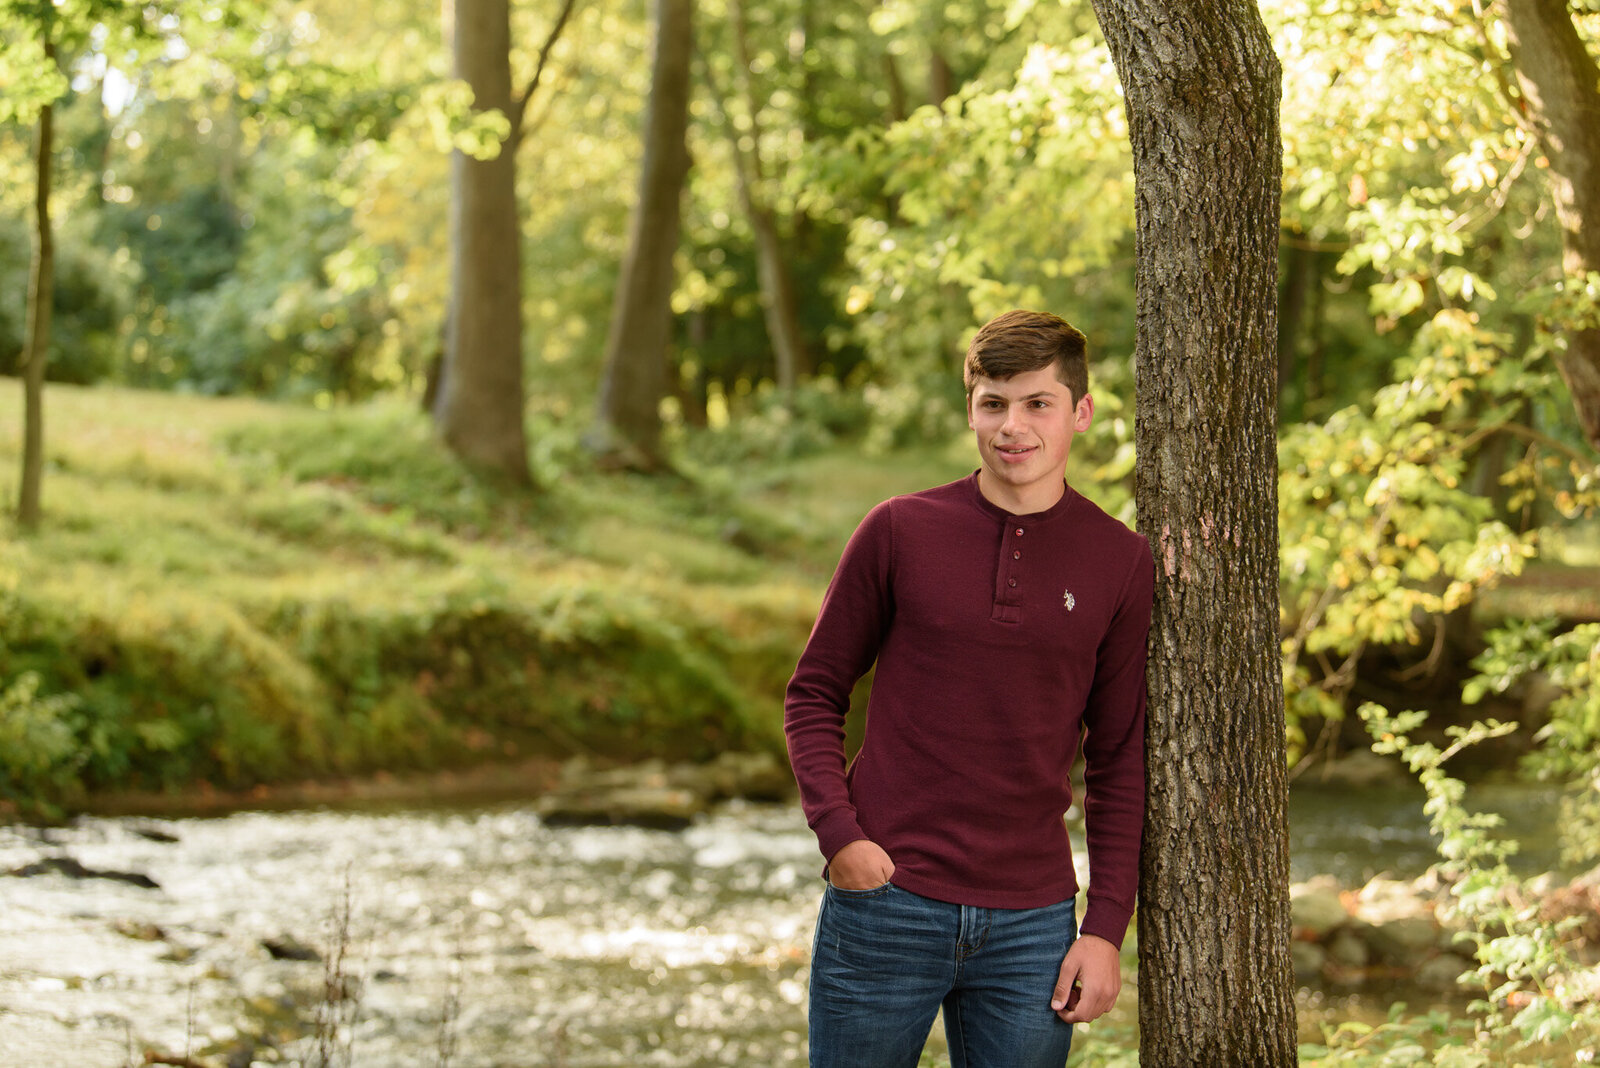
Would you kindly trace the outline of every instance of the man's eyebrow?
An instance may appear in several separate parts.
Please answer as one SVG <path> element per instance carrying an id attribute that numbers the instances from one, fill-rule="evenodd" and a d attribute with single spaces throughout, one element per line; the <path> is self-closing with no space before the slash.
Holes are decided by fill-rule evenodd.
<path id="1" fill-rule="evenodd" d="M 1026 401 L 1042 398 L 1053 399 L 1057 396 L 1054 392 L 1047 390 L 1040 390 L 1016 399 Z M 995 390 L 989 389 L 977 393 L 980 398 L 1008 399 L 1005 394 Z"/>

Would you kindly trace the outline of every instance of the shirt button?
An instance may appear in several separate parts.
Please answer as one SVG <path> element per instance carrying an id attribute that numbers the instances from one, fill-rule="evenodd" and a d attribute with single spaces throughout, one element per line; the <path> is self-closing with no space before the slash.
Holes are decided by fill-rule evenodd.
<path id="1" fill-rule="evenodd" d="M 1020 559 L 1021 554 L 1019 550 L 1013 552 L 1013 559 Z"/>
<path id="2" fill-rule="evenodd" d="M 1019 527 L 1020 528 L 1015 528 L 1014 534 L 1019 537 L 1024 535 L 1024 529 Z"/>
<path id="3" fill-rule="evenodd" d="M 1017 580 L 1013 578 L 1013 579 L 1008 580 L 1008 585 L 1011 587 L 1015 587 L 1017 584 Z"/>

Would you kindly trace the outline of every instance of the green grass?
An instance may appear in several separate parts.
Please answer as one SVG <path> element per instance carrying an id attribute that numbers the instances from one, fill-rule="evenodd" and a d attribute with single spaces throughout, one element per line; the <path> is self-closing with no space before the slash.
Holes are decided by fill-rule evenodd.
<path id="1" fill-rule="evenodd" d="M 27 673 L 38 678 L 36 700 L 67 698 L 22 717 L 47 760 L 24 760 L 25 738 L 0 760 L 0 799 L 71 804 L 105 791 L 211 785 L 234 788 L 314 776 L 575 752 L 701 756 L 720 748 L 781 746 L 781 693 L 844 538 L 877 499 L 964 474 L 971 464 L 960 448 L 882 459 L 844 445 L 793 463 L 691 467 L 684 478 L 654 479 L 588 470 L 573 429 L 534 424 L 539 489 L 512 491 L 467 471 L 435 442 L 427 418 L 398 400 L 329 412 L 257 401 L 53 385 L 46 394 L 47 462 L 42 529 L 23 537 L 11 516 L 19 468 L 20 389 L 0 389 L 0 693 Z"/>

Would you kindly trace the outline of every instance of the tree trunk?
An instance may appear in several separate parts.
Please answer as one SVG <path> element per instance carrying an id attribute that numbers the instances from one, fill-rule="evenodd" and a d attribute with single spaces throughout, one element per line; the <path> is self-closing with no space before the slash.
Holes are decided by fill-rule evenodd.
<path id="1" fill-rule="evenodd" d="M 789 256 L 782 242 L 775 217 L 767 208 L 752 201 L 746 204 L 756 241 L 758 277 L 766 328 L 774 351 L 776 383 L 782 392 L 789 395 L 809 368 L 800 322 L 799 311 Z"/>
<path id="2" fill-rule="evenodd" d="M 882 56 L 882 64 L 887 85 L 889 106 L 886 116 L 886 124 L 891 124 L 905 120 L 909 113 L 908 93 L 895 56 L 892 52 L 886 50 Z"/>
<path id="3" fill-rule="evenodd" d="M 662 468 L 660 402 L 665 397 L 672 311 L 670 301 L 675 282 L 673 262 L 679 239 L 682 192 L 690 163 L 686 144 L 692 48 L 692 0 L 656 0 L 657 29 L 650 98 L 647 111 L 639 194 L 616 295 L 599 400 L 599 448 L 603 462 L 649 470 Z"/>
<path id="4" fill-rule="evenodd" d="M 808 368 L 789 251 L 784 246 L 776 215 L 760 187 L 766 175 L 761 154 L 762 134 L 758 102 L 751 79 L 752 61 L 742 0 L 729 0 L 729 14 L 734 36 L 738 87 L 749 118 L 748 135 L 753 146 L 747 154 L 741 146 L 741 138 L 723 105 L 724 125 L 733 156 L 739 199 L 751 226 L 756 248 L 758 283 L 766 330 L 774 353 L 774 379 L 782 392 L 789 395 Z M 719 99 L 722 95 L 708 65 L 708 79 Z"/>
<path id="5" fill-rule="evenodd" d="M 1306 334 L 1311 286 L 1320 283 L 1317 253 L 1301 244 L 1287 241 L 1281 245 L 1282 280 L 1279 292 L 1279 317 L 1277 335 L 1278 387 L 1281 395 L 1297 374 L 1297 354 L 1300 338 Z M 1300 412 L 1280 412 L 1282 422 L 1297 421 L 1303 410 L 1303 403 Z"/>
<path id="6" fill-rule="evenodd" d="M 955 73 L 936 40 L 933 45 L 928 75 L 928 102 L 936 106 L 941 104 L 954 93 L 956 86 Z"/>
<path id="7" fill-rule="evenodd" d="M 1145 1068 L 1296 1064 L 1296 1028 L 1289 936 L 1286 755 L 1278 637 L 1276 466 L 1276 279 L 1281 162 L 1278 106 L 1282 73 L 1255 5 L 1248 0 L 1093 0 L 1125 92 L 1135 168 L 1138 247 L 1136 389 L 1138 518 L 1156 553 L 1157 581 L 1149 664 L 1148 799 L 1138 916 L 1141 1063 Z"/>
<path id="8" fill-rule="evenodd" d="M 24 343 L 21 368 L 24 393 L 24 429 L 20 488 L 17 513 L 19 526 L 24 531 L 36 530 L 41 520 L 44 434 L 43 415 L 43 389 L 51 324 L 54 283 L 53 271 L 54 247 L 50 203 L 54 141 L 54 106 L 48 103 L 43 106 L 38 119 L 36 143 L 35 244 L 29 275 Z M 53 66 L 58 56 L 54 41 L 46 38 L 45 57 Z"/>
<path id="9" fill-rule="evenodd" d="M 523 485 L 530 483 L 524 420 L 520 228 L 515 189 L 516 126 L 493 160 L 477 160 L 458 150 L 452 157 L 450 222 L 452 283 L 443 368 L 434 414 L 437 427 L 447 445 L 467 462 L 496 471 Z M 497 109 L 509 117 L 513 114 L 508 0 L 456 0 L 454 23 L 454 74 L 472 86 L 475 110 Z"/>
<path id="10" fill-rule="evenodd" d="M 1582 286 L 1586 273 L 1600 271 L 1600 70 L 1580 39 L 1565 0 L 1504 0 L 1505 25 L 1517 79 L 1549 161 L 1551 191 L 1564 237 L 1564 272 L 1570 284 Z M 1558 359 L 1558 368 L 1568 387 L 1584 434 L 1591 446 L 1600 451 L 1600 328 L 1566 330 L 1566 350 Z"/>

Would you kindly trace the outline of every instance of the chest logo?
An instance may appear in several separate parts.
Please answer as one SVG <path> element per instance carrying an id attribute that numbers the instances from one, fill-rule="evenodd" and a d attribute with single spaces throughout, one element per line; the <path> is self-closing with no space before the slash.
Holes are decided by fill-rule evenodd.
<path id="1" fill-rule="evenodd" d="M 1066 610 L 1070 612 L 1075 608 L 1075 598 L 1070 589 L 1064 590 L 1063 599 L 1063 604 Z"/>

